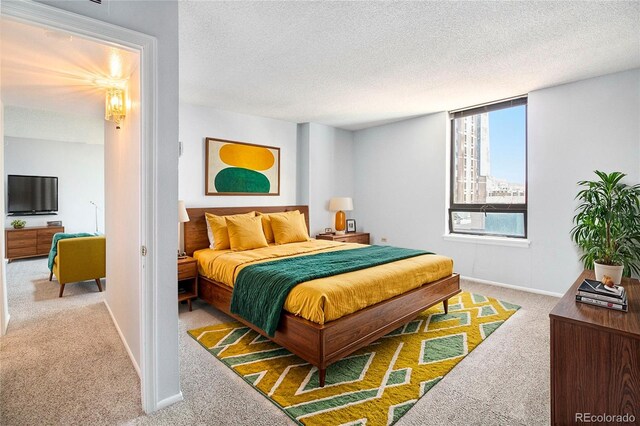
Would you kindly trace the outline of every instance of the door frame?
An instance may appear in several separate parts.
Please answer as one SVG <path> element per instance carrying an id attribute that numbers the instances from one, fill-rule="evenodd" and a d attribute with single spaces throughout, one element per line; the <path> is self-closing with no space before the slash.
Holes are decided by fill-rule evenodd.
<path id="1" fill-rule="evenodd" d="M 29 24 L 33 24 L 76 34 L 103 44 L 112 44 L 117 47 L 130 49 L 140 53 L 141 104 L 141 133 L 140 138 L 141 160 L 140 170 L 141 184 L 141 236 L 141 270 L 139 286 L 140 298 L 140 373 L 142 408 L 148 413 L 182 399 L 181 394 L 169 401 L 158 401 L 157 382 L 158 384 L 157 357 L 158 330 L 155 324 L 157 291 L 154 285 L 157 276 L 158 256 L 155 234 L 157 218 L 153 207 L 158 196 L 158 189 L 155 184 L 159 168 L 156 150 L 158 132 L 157 127 L 158 91 L 157 38 L 148 35 L 94 19 L 35 2 L 19 1 L 6 1 L 1 3 L 0 16 Z M 6 300 L 6 280 L 0 279 L 3 289 L 0 293 Z M 1 313 L 8 318 L 8 312 Z M 0 254 L 3 260 L 5 252 Z"/>

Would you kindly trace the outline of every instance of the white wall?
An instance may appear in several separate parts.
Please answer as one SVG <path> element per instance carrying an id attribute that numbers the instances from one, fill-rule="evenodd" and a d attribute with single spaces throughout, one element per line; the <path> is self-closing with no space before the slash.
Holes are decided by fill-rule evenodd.
<path id="1" fill-rule="evenodd" d="M 633 70 L 532 92 L 529 96 L 528 125 L 529 233 L 530 247 L 520 248 L 447 241 L 442 236 L 446 228 L 446 214 L 448 118 L 446 112 L 354 132 L 355 196 L 358 201 L 354 214 L 360 227 L 371 233 L 375 244 L 384 236 L 391 245 L 429 249 L 453 257 L 456 271 L 472 277 L 545 291 L 563 293 L 572 284 L 581 268 L 578 254 L 569 237 L 575 205 L 574 197 L 578 189 L 576 182 L 582 179 L 591 179 L 593 170 L 618 170 L 629 174 L 628 182 L 638 182 L 640 178 L 640 120 L 640 70 Z"/>
<path id="2" fill-rule="evenodd" d="M 96 144 L 104 145 L 104 119 L 101 115 L 93 116 L 83 116 L 65 113 L 6 105 L 5 110 L 5 123 L 4 135 L 13 137 L 29 139 Z"/>
<path id="3" fill-rule="evenodd" d="M 446 139 L 448 119 L 445 112 L 357 131 L 354 136 L 354 169 L 355 195 L 353 215 L 361 231 L 370 232 L 373 244 L 380 244 L 382 238 L 387 238 L 387 244 L 413 248 L 430 248 L 443 254 L 454 255 L 444 250 L 443 242 L 446 165 Z M 460 260 L 455 257 L 457 270 Z"/>
<path id="4" fill-rule="evenodd" d="M 6 271 L 5 248 L 5 239 L 0 237 L 0 336 L 4 335 L 6 331 L 10 317 L 8 309 L 8 299 L 6 293 Z M 0 217 L 4 217 L 5 213 L 5 186 L 4 179 L 0 179 Z M 1 99 L 0 102 L 0 136 L 4 134 L 4 122 L 3 117 L 4 109 Z M 4 176 L 4 151 L 3 147 L 0 147 L 0 175 Z"/>
<path id="5" fill-rule="evenodd" d="M 291 205 L 296 204 L 297 187 L 297 141 L 297 128 L 295 123 L 255 116 L 224 111 L 216 109 L 185 104 L 180 104 L 180 140 L 183 144 L 183 152 L 179 162 L 179 197 L 184 200 L 187 207 L 250 206 Z M 280 147 L 280 196 L 205 196 L 205 137 L 230 140 L 270 146 Z"/>
<path id="6" fill-rule="evenodd" d="M 257 116 L 242 114 L 186 104 L 180 104 L 180 140 L 183 145 L 183 152 L 179 162 L 179 198 L 185 200 L 187 207 L 224 206 L 256 206 L 308 204 L 310 209 L 310 227 L 312 236 L 328 227 L 333 227 L 334 213 L 328 211 L 328 200 L 335 196 L 353 196 L 352 150 L 353 138 L 352 132 L 314 123 L 299 124 Z M 225 139 L 281 147 L 281 187 L 280 196 L 204 196 L 205 141 L 206 137 Z"/>
<path id="7" fill-rule="evenodd" d="M 157 281 L 149 284 L 154 286 L 156 298 L 156 317 L 152 320 L 157 330 L 156 347 L 152 350 L 156 357 L 156 388 L 148 390 L 159 407 L 175 401 L 180 397 L 180 385 L 178 351 L 178 310 L 176 300 L 176 285 L 177 267 L 175 255 L 178 244 L 177 227 L 178 171 L 178 4 L 174 1 L 121 1 L 103 0 L 101 5 L 87 1 L 39 0 L 43 3 L 156 37 L 158 50 L 157 87 L 157 144 L 155 148 L 157 163 L 162 167 L 154 185 L 162 190 L 158 192 L 153 212 L 158 232 L 154 236 L 156 241 Z M 119 205 L 120 223 L 131 220 L 130 212 L 127 206 Z M 140 305 L 127 308 L 124 318 L 139 311 Z M 114 249 L 107 246 L 108 253 Z"/>
<path id="8" fill-rule="evenodd" d="M 89 201 L 95 202 L 98 206 L 98 232 L 104 232 L 104 121 L 102 117 L 88 117 L 6 105 L 4 109 L 5 126 L 4 130 L 5 172 L 3 179 L 9 174 L 54 176 L 58 177 L 59 210 L 57 215 L 19 217 L 26 221 L 28 226 L 45 226 L 47 221 L 62 220 L 66 232 L 96 232 L 95 208 Z M 18 217 L 8 215 L 5 219 L 5 226 L 10 226 L 10 222 Z"/>
<path id="9" fill-rule="evenodd" d="M 297 125 L 297 193 L 296 197 L 299 204 L 304 205 L 309 205 L 309 199 L 309 149 L 310 123 L 301 123 Z"/>
<path id="10" fill-rule="evenodd" d="M 576 204 L 573 199 L 578 189 L 576 182 L 580 180 L 593 180 L 597 178 L 593 171 L 620 171 L 629 175 L 626 181 L 630 183 L 638 183 L 640 179 L 639 163 L 640 159 L 640 69 L 609 75 L 533 92 L 529 96 L 529 194 L 530 198 L 531 271 L 529 286 L 564 291 L 575 275 L 582 269 L 577 260 L 578 252 L 570 241 L 569 234 Z"/>
<path id="11" fill-rule="evenodd" d="M 353 197 L 353 132 L 315 123 L 306 123 L 298 125 L 299 148 L 302 152 L 299 156 L 299 184 L 303 186 L 300 192 L 300 203 L 309 204 L 310 226 L 311 235 L 323 232 L 325 228 L 334 228 L 335 213 L 328 210 L 329 198 L 342 196 L 347 197 Z M 351 212 L 347 212 L 347 217 L 351 217 Z M 356 205 L 359 200 L 353 199 Z"/>
<path id="12" fill-rule="evenodd" d="M 66 232 L 96 232 L 95 208 L 89 201 L 95 202 L 98 206 L 98 232 L 104 232 L 104 145 L 74 143 L 5 137 L 5 169 L 4 180 L 10 174 L 53 176 L 58 177 L 58 214 L 41 216 L 6 216 L 5 226 L 10 226 L 10 222 L 17 218 L 25 220 L 28 226 L 45 226 L 47 221 L 56 220 L 62 221 Z"/>
<path id="13" fill-rule="evenodd" d="M 139 287 L 131 283 L 140 282 L 142 269 L 140 253 L 141 242 L 139 237 L 142 233 L 140 217 L 135 212 L 141 212 L 141 175 L 140 164 L 141 160 L 140 141 L 140 109 L 139 102 L 133 102 L 120 129 L 116 129 L 114 123 L 105 124 L 106 196 L 107 253 L 106 262 L 106 272 L 108 283 L 105 299 L 111 313 L 127 345 L 137 371 L 140 375 L 141 351 L 140 331 L 141 327 L 141 293 Z M 129 80 L 128 92 L 131 99 L 140 99 L 140 80 L 138 75 Z"/>

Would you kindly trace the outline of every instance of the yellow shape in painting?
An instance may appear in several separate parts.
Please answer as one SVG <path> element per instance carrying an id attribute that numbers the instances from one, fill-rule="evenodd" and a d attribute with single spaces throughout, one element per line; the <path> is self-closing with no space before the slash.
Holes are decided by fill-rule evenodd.
<path id="1" fill-rule="evenodd" d="M 262 147 L 248 145 L 234 144 L 226 144 L 221 147 L 219 153 L 220 159 L 225 163 L 232 166 L 253 170 L 267 170 L 273 166 L 275 160 L 273 154 L 269 149 Z"/>

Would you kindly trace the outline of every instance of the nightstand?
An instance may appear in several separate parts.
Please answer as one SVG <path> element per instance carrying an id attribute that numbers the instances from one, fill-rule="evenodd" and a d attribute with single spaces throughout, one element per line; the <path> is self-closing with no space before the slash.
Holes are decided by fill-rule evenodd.
<path id="1" fill-rule="evenodd" d="M 334 234 L 320 234 L 316 235 L 316 239 L 319 239 L 335 241 L 351 243 L 370 244 L 370 233 L 355 232 L 338 235 Z"/>
<path id="2" fill-rule="evenodd" d="M 178 302 L 187 301 L 189 311 L 192 311 L 192 300 L 198 297 L 198 271 L 196 258 L 188 257 L 177 260 L 178 278 L 177 277 L 178 290 Z"/>

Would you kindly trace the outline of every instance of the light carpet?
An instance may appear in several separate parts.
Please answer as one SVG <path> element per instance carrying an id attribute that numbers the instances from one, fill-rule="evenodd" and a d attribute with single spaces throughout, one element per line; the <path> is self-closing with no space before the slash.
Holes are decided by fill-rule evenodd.
<path id="1" fill-rule="evenodd" d="M 317 368 L 240 323 L 234 322 L 190 330 L 189 334 L 211 353 L 269 399 L 294 420 L 305 425 L 391 425 L 397 421 L 457 364 L 519 309 L 519 306 L 473 293 L 464 292 L 449 300 L 449 312 L 445 315 L 441 303 L 421 313 L 417 318 L 366 347 L 331 365 L 327 370 L 326 385 L 320 388 Z"/>
<path id="2" fill-rule="evenodd" d="M 14 261 L 7 265 L 7 282 L 10 319 L 7 334 L 0 339 L 0 425 L 31 425 L 120 424 L 142 415 L 139 380 L 104 303 L 104 292 L 99 293 L 94 280 L 66 285 L 64 297 L 58 298 L 59 284 L 55 279 L 50 283 L 46 258 Z M 103 280 L 103 288 L 108 289 L 108 284 Z"/>
<path id="3" fill-rule="evenodd" d="M 185 400 L 146 416 L 140 408 L 140 390 L 138 378 L 102 301 L 105 294 L 96 292 L 95 282 L 69 286 L 61 300 L 57 298 L 58 284 L 48 282 L 46 259 L 14 261 L 7 266 L 8 295 L 11 319 L 7 336 L 0 338 L 0 425 L 42 424 L 61 425 L 85 424 L 202 425 L 206 424 L 268 426 L 295 423 L 291 419 L 220 361 L 216 360 L 187 334 L 188 330 L 233 320 L 201 300 L 194 301 L 192 313 L 185 304 L 179 306 L 179 338 L 181 389 Z M 462 278 L 461 286 L 464 290 L 515 303 L 523 307 L 465 358 L 403 416 L 394 426 L 491 425 L 549 425 L 549 313 L 557 302 L 557 298 L 483 284 Z"/>

